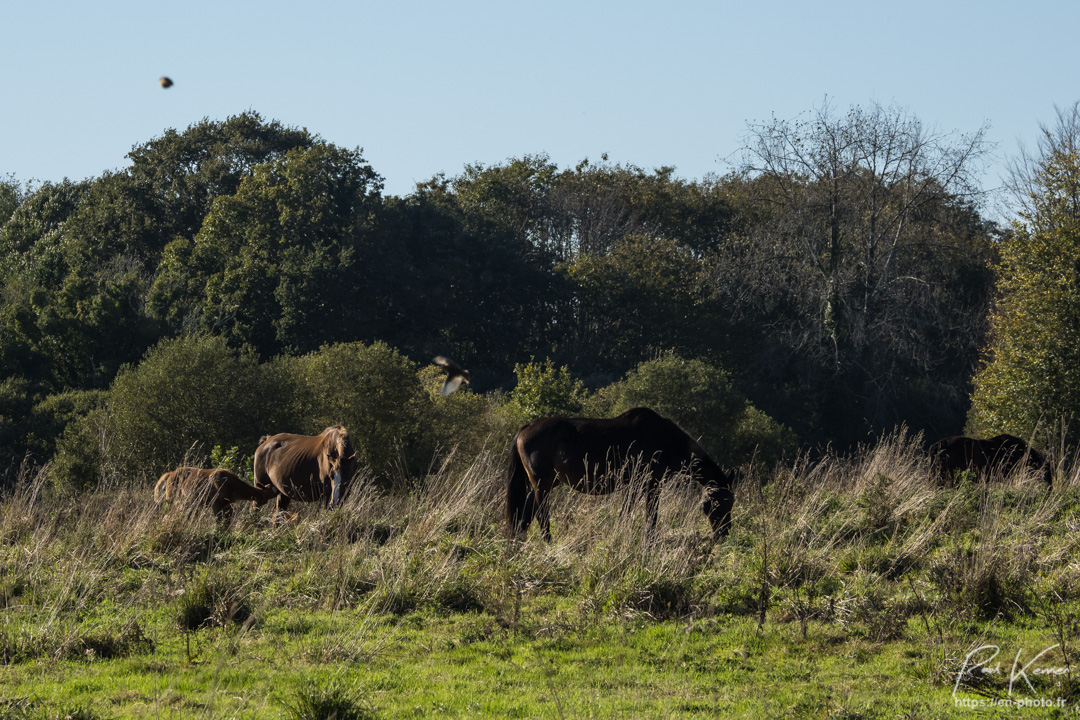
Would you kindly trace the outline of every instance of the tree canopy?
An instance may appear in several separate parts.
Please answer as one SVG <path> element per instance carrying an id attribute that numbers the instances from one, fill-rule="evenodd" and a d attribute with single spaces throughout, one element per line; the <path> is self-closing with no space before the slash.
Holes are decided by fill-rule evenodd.
<path id="1" fill-rule="evenodd" d="M 1070 111 L 1060 113 L 1057 127 L 1045 128 L 1038 155 L 1015 167 L 1011 185 L 1017 192 L 1018 219 L 1001 245 L 994 304 L 990 315 L 991 333 L 975 383 L 970 421 L 973 431 L 989 434 L 1004 432 L 1051 441 L 1061 430 L 1072 443 L 1080 439 L 1074 416 L 1080 401 L 1080 105 L 1074 105 Z"/>
<path id="2" fill-rule="evenodd" d="M 334 367 L 351 367 L 349 385 L 326 395 L 320 422 L 343 412 L 362 424 L 379 413 L 360 395 L 462 422 L 471 417 L 504 429 L 534 404 L 527 393 L 556 387 L 572 389 L 560 406 L 615 413 L 624 402 L 663 403 L 646 388 L 696 388 L 723 405 L 699 431 L 734 449 L 765 439 L 785 447 L 794 432 L 803 442 L 849 446 L 900 423 L 938 435 L 959 430 L 964 421 L 972 371 L 984 342 L 995 228 L 979 214 L 970 181 L 985 147 L 981 130 L 969 135 L 933 133 L 906 111 L 874 105 L 838 115 L 825 105 L 809 119 L 750 125 L 743 165 L 731 174 L 689 182 L 667 167 L 649 170 L 599 159 L 562 169 L 542 154 L 435 176 L 404 197 L 384 196 L 382 179 L 358 149 L 349 149 L 250 112 L 221 121 L 205 120 L 134 147 L 130 167 L 83 181 L 23 185 L 11 177 L 0 185 L 0 442 L 11 466 L 28 453 L 41 463 L 63 450 L 74 469 L 93 461 L 69 452 L 101 425 L 105 406 L 137 418 L 137 401 L 129 408 L 110 396 L 178 371 L 165 359 L 219 353 L 227 375 L 275 366 L 287 375 L 334 378 Z M 475 395 L 423 406 L 423 367 L 436 354 L 448 354 L 472 370 Z M 455 434 L 414 425 L 399 441 L 410 463 Z M 408 390 L 406 399 L 357 380 L 365 363 Z M 372 465 L 391 466 L 395 450 L 368 451 Z M 208 440 L 179 432 L 175 447 Z M 301 422 L 295 408 L 274 423 Z M 473 447 L 484 443 L 483 433 L 470 432 Z M 391 442 L 373 429 L 372 443 Z"/>

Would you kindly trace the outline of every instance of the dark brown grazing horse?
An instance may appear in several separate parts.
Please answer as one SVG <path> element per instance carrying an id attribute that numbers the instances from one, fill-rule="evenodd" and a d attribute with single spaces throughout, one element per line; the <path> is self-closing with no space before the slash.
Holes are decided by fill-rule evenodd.
<path id="1" fill-rule="evenodd" d="M 179 498 L 197 502 L 209 506 L 213 511 L 219 523 L 226 524 L 231 520 L 233 502 L 252 500 L 259 507 L 276 495 L 272 492 L 261 491 L 247 483 L 231 471 L 223 468 L 209 469 L 182 466 L 161 475 L 155 486 L 154 499 L 156 503 Z"/>
<path id="2" fill-rule="evenodd" d="M 538 419 L 522 427 L 513 441 L 509 461 L 506 511 L 509 529 L 514 538 L 523 539 L 534 516 L 539 523 L 543 537 L 550 541 L 549 496 L 555 486 L 565 484 L 576 490 L 590 494 L 608 494 L 629 483 L 636 465 L 647 471 L 645 494 L 647 527 L 651 530 L 656 524 L 660 485 L 665 474 L 688 470 L 704 490 L 702 509 L 709 520 L 716 540 L 726 536 L 730 528 L 730 515 L 734 500 L 733 490 L 734 474 L 721 469 L 692 438 L 675 423 L 650 409 L 640 407 L 631 409 L 614 419 L 598 419 L 553 417 Z"/>
<path id="3" fill-rule="evenodd" d="M 344 492 L 356 469 L 357 459 L 346 430 L 340 426 L 331 426 L 316 436 L 301 435 L 284 433 L 262 437 L 254 458 L 255 487 L 277 494 L 276 511 L 285 511 L 292 500 L 307 502 L 328 499 L 331 509 L 340 503 Z"/>
<path id="4" fill-rule="evenodd" d="M 957 470 L 972 470 L 984 476 L 996 469 L 1006 476 L 1018 465 L 1023 465 L 1040 473 L 1043 480 L 1048 486 L 1052 486 L 1053 478 L 1051 468 L 1045 457 L 1020 438 L 1007 434 L 1001 434 L 989 439 L 980 439 L 961 436 L 952 436 L 941 439 L 930 446 L 930 454 L 939 473 L 944 477 Z"/>

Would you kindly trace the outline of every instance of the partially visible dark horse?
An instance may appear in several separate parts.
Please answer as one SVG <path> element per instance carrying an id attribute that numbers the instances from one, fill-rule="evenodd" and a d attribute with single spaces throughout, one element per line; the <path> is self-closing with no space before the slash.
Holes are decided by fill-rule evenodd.
<path id="1" fill-rule="evenodd" d="M 984 475 L 996 469 L 1006 476 L 1020 464 L 1040 473 L 1043 480 L 1048 486 L 1052 486 L 1053 478 L 1051 469 L 1045 457 L 1020 438 L 1007 434 L 1001 434 L 989 439 L 980 439 L 961 436 L 952 436 L 944 438 L 931 445 L 930 453 L 936 468 L 943 477 L 956 470 L 971 470 Z"/>
<path id="2" fill-rule="evenodd" d="M 255 488 L 269 491 L 277 494 L 276 511 L 285 511 L 292 500 L 307 502 L 328 499 L 331 509 L 339 504 L 346 488 L 356 470 L 357 459 L 347 432 L 342 426 L 331 426 L 316 436 L 283 433 L 262 437 L 254 458 Z"/>
<path id="3" fill-rule="evenodd" d="M 565 484 L 576 490 L 594 495 L 608 494 L 629 483 L 636 467 L 646 471 L 645 498 L 648 529 L 652 529 L 656 522 L 661 481 L 666 474 L 687 470 L 704 489 L 702 509 L 710 521 L 715 539 L 726 536 L 730 528 L 730 515 L 734 501 L 733 488 L 734 474 L 721 469 L 691 437 L 672 421 L 647 408 L 632 408 L 614 419 L 598 419 L 553 417 L 538 419 L 522 427 L 513 441 L 509 461 L 506 511 L 509 528 L 514 537 L 522 539 L 535 516 L 544 538 L 550 540 L 549 495 L 556 485 Z"/>
<path id="4" fill-rule="evenodd" d="M 211 507 L 219 524 L 226 524 L 232 519 L 232 506 L 234 502 L 251 500 L 258 506 L 265 504 L 276 493 L 259 490 L 251 486 L 230 470 L 221 468 L 209 469 L 182 466 L 161 475 L 155 486 L 154 499 L 156 503 L 178 498 L 199 502 Z"/>

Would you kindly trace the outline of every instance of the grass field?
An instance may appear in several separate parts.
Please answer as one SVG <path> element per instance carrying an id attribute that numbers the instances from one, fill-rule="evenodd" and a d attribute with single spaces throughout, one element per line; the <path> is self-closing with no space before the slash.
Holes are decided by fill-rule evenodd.
<path id="1" fill-rule="evenodd" d="M 917 444 L 900 435 L 852 457 L 789 463 L 738 487 L 733 532 L 715 545 L 697 508 L 698 488 L 676 478 L 665 488 L 658 531 L 645 536 L 643 513 L 622 495 L 594 498 L 559 491 L 552 540 L 508 545 L 501 525 L 505 457 L 486 453 L 465 469 L 443 469 L 407 493 L 382 493 L 370 483 L 358 483 L 338 511 L 304 506 L 294 524 L 272 528 L 268 511 L 241 511 L 231 527 L 218 530 L 208 512 L 153 504 L 150 483 L 117 483 L 77 497 L 54 492 L 47 469 L 25 472 L 0 507 L 0 718 L 190 718 L 639 717 L 860 718 L 1077 717 L 1080 619 L 1080 482 L 1076 468 L 1063 468 L 1052 492 L 1025 474 L 984 484 L 964 475 L 948 488 L 933 481 Z"/>

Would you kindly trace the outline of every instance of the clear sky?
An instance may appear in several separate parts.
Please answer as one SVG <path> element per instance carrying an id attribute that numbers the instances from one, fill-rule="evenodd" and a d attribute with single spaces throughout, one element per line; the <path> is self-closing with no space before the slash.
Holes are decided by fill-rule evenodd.
<path id="1" fill-rule="evenodd" d="M 1055 107 L 1080 101 L 1079 0 L 847 2 L 720 0 L 501 2 L 294 1 L 80 2 L 39 0 L 6 4 L 0 19 L 5 71 L 0 74 L 0 174 L 20 181 L 78 179 L 125 167 L 130 147 L 207 118 L 220 120 L 248 109 L 347 148 L 361 147 L 390 194 L 405 194 L 437 173 L 459 174 L 467 163 L 490 165 L 528 154 L 545 153 L 562 168 L 607 152 L 611 161 L 651 169 L 669 164 L 688 180 L 731 169 L 725 160 L 740 148 L 748 121 L 795 117 L 828 101 L 836 109 L 873 102 L 900 106 L 939 130 L 973 132 L 985 124 L 1001 158 L 1015 153 L 1019 139 L 1033 145 L 1040 122 L 1053 124 Z M 986 175 L 988 187 L 995 186 L 999 168 L 991 166 Z M 156 84 L 162 74 L 176 81 L 168 91 Z"/>

